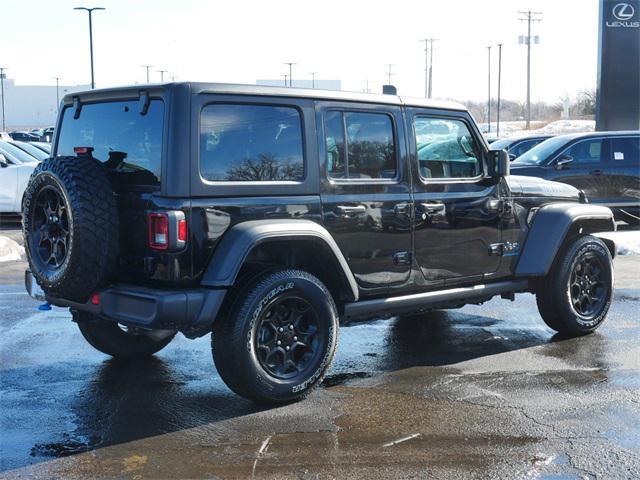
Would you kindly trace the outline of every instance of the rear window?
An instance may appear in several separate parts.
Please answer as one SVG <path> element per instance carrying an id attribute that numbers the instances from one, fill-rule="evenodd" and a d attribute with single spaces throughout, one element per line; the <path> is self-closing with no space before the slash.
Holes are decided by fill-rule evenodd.
<path id="1" fill-rule="evenodd" d="M 93 157 L 105 164 L 113 180 L 118 184 L 153 186 L 159 185 L 161 177 L 161 161 L 163 138 L 164 103 L 160 100 L 151 100 L 147 113 L 141 114 L 140 101 L 123 101 L 83 105 L 78 118 L 74 119 L 75 108 L 71 107 L 65 108 L 58 138 L 57 155 L 66 156 L 74 156 L 74 147 L 93 147 Z"/>
<path id="2" fill-rule="evenodd" d="M 202 109 L 200 133 L 200 167 L 202 176 L 209 181 L 300 181 L 304 178 L 303 140 L 300 112 L 295 108 L 278 106 L 254 105 L 212 104 Z"/>

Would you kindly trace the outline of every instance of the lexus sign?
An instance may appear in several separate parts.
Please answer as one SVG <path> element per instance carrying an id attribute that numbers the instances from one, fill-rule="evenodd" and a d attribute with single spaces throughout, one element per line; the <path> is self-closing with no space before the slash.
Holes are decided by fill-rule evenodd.
<path id="1" fill-rule="evenodd" d="M 610 28 L 640 28 L 640 20 L 636 16 L 636 12 L 634 6 L 629 3 L 616 3 L 611 10 L 612 19 L 606 21 L 606 26 Z"/>

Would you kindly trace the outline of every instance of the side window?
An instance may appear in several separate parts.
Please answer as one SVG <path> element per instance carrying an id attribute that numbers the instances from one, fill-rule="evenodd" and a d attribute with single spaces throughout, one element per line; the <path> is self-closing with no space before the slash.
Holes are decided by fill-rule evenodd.
<path id="1" fill-rule="evenodd" d="M 600 163 L 601 161 L 602 146 L 603 140 L 601 139 L 594 139 L 590 140 L 586 140 L 578 142 L 564 151 L 564 155 L 568 155 L 572 157 L 575 164 L 585 164 Z"/>
<path id="2" fill-rule="evenodd" d="M 253 105 L 212 104 L 203 108 L 201 115 L 200 138 L 200 166 L 201 174 L 205 179 L 213 181 L 301 181 L 304 176 L 303 143 L 301 117 L 299 111 L 292 107 Z"/>
<path id="3" fill-rule="evenodd" d="M 418 163 L 420 175 L 423 179 L 474 178 L 482 174 L 482 167 L 480 151 L 475 142 L 465 123 L 459 120 L 417 116 L 414 120 L 414 129 L 416 140 Z"/>
<path id="4" fill-rule="evenodd" d="M 612 150 L 612 157 L 613 163 L 622 162 L 636 165 L 640 165 L 640 137 L 620 137 L 611 139 Z"/>
<path id="5" fill-rule="evenodd" d="M 392 179 L 396 177 L 397 167 L 393 123 L 390 116 L 386 114 L 354 112 L 330 111 L 325 116 L 325 139 L 327 155 L 327 170 L 330 177 L 340 179 Z"/>

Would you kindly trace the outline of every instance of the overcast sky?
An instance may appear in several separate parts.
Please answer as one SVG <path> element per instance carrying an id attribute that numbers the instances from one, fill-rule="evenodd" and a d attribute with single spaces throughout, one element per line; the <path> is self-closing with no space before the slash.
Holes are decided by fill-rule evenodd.
<path id="1" fill-rule="evenodd" d="M 598 0 L 390 0 L 384 1 L 334 0 L 231 0 L 92 0 L 88 3 L 64 0 L 0 0 L 0 66 L 8 67 L 7 75 L 19 84 L 55 84 L 53 76 L 63 77 L 62 84 L 85 84 L 90 82 L 87 13 L 72 10 L 76 6 L 102 6 L 108 10 L 94 13 L 94 43 L 96 86 L 104 87 L 145 81 L 144 64 L 152 64 L 151 81 L 159 81 L 157 70 L 166 69 L 179 80 L 255 83 L 256 79 L 279 78 L 289 70 L 282 62 L 295 61 L 294 78 L 310 78 L 309 72 L 317 71 L 317 78 L 342 80 L 342 89 L 362 91 L 368 78 L 371 90 L 378 92 L 385 81 L 386 63 L 394 64 L 392 81 L 403 95 L 424 96 L 424 45 L 419 39 L 427 37 L 439 38 L 434 47 L 433 96 L 443 98 L 484 100 L 487 95 L 487 46 L 503 42 L 502 98 L 524 100 L 526 82 L 526 47 L 518 44 L 518 36 L 526 33 L 526 24 L 519 21 L 518 11 L 529 8 L 542 12 L 542 21 L 533 25 L 533 35 L 540 35 L 540 44 L 532 46 L 532 99 L 554 102 L 564 95 L 596 86 Z M 493 88 L 497 85 L 497 48 L 492 49 Z"/>

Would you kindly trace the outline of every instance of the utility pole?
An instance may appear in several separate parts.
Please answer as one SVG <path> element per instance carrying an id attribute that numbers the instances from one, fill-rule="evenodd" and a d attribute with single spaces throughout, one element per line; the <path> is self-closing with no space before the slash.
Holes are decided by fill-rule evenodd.
<path id="1" fill-rule="evenodd" d="M 292 84 L 292 66 L 297 64 L 294 62 L 284 62 L 284 64 L 289 66 L 289 85 L 291 88 Z"/>
<path id="2" fill-rule="evenodd" d="M 310 72 L 310 74 L 312 77 L 312 88 L 315 88 L 315 74 L 316 76 L 317 72 Z"/>
<path id="3" fill-rule="evenodd" d="M 160 82 L 163 83 L 164 81 L 164 73 L 166 73 L 169 71 L 165 70 L 158 70 L 158 73 L 160 73 Z"/>
<path id="4" fill-rule="evenodd" d="M 386 64 L 387 70 L 388 81 L 388 85 L 392 85 L 391 78 L 393 74 L 392 71 L 393 64 Z"/>
<path id="5" fill-rule="evenodd" d="M 5 118 L 5 105 L 4 82 L 5 75 L 4 71 L 8 68 L 4 67 L 0 67 L 0 90 L 2 98 L 2 129 L 3 133 L 6 129 Z"/>
<path id="6" fill-rule="evenodd" d="M 63 77 L 53 77 L 56 81 L 56 108 L 58 112 L 59 106 L 59 102 L 60 104 L 59 97 L 59 80 Z"/>
<path id="7" fill-rule="evenodd" d="M 433 46 L 434 42 L 439 39 L 433 38 L 429 38 L 430 48 L 429 72 L 428 79 L 429 77 L 428 92 L 428 98 L 432 98 L 432 88 L 433 82 L 432 78 L 433 68 Z"/>
<path id="8" fill-rule="evenodd" d="M 424 52 L 425 50 L 425 98 L 428 98 L 429 94 L 428 95 L 429 89 L 429 38 L 424 38 L 426 39 L 420 40 L 420 41 L 425 43 L 425 47 Z"/>
<path id="9" fill-rule="evenodd" d="M 531 67 L 531 44 L 532 40 L 531 31 L 531 26 L 532 22 L 540 22 L 540 19 L 535 18 L 543 13 L 541 12 L 528 10 L 526 11 L 519 11 L 519 14 L 524 15 L 524 19 L 522 17 L 518 20 L 527 22 L 527 35 L 524 40 L 527 46 L 527 82 L 526 105 L 526 130 L 530 128 L 531 111 L 530 98 L 530 89 Z M 536 41 L 537 43 L 537 36 Z"/>
<path id="10" fill-rule="evenodd" d="M 497 114 L 496 137 L 499 137 L 500 131 L 500 118 L 501 96 L 501 73 L 502 53 L 502 49 L 503 43 L 497 44 L 498 48 L 498 74 L 497 97 Z"/>
<path id="11" fill-rule="evenodd" d="M 488 54 L 488 100 L 487 109 L 488 107 L 487 114 L 488 124 L 487 133 L 491 133 L 491 46 L 487 46 Z"/>
<path id="12" fill-rule="evenodd" d="M 153 67 L 153 65 L 142 65 L 140 66 L 146 69 L 146 83 L 148 84 L 150 82 L 149 73 L 151 67 Z"/>
<path id="13" fill-rule="evenodd" d="M 89 28 L 90 55 L 91 79 L 91 89 L 95 89 L 94 72 L 93 46 L 92 33 L 92 11 L 105 10 L 105 8 L 99 7 L 88 8 L 84 7 L 75 7 L 74 10 L 83 10 L 88 12 Z"/>

